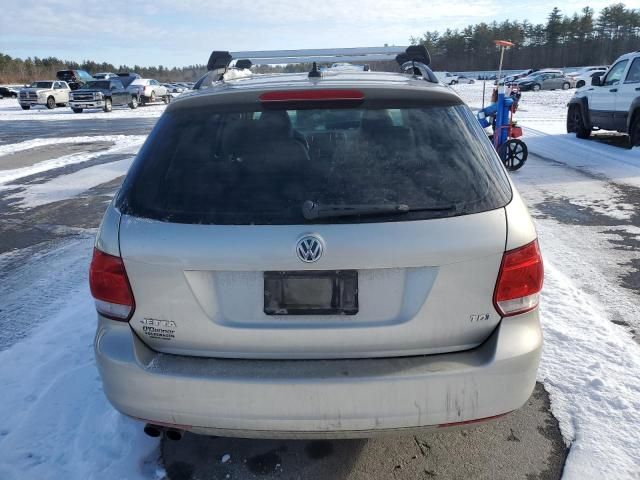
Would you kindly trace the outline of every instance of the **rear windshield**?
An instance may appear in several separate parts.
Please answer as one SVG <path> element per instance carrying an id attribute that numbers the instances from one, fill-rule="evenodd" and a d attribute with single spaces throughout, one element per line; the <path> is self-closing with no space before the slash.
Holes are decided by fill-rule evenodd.
<path id="1" fill-rule="evenodd" d="M 72 79 L 75 73 L 71 70 L 66 70 L 64 71 L 58 71 L 57 74 L 57 78 L 61 80 L 67 81 Z"/>
<path id="2" fill-rule="evenodd" d="M 486 135 L 465 105 L 400 108 L 380 108 L 378 103 L 375 109 L 362 106 L 351 108 L 327 108 L 251 111 L 217 111 L 204 107 L 170 111 L 162 116 L 137 158 L 118 196 L 118 206 L 125 214 L 170 222 L 233 225 L 266 224 L 361 223 L 421 220 L 482 212 L 502 207 L 510 201 L 511 191 L 506 175 Z M 362 210 L 370 206 L 402 205 L 419 211 L 384 212 L 306 219 L 301 206 L 308 201 L 329 208 L 347 206 Z"/>

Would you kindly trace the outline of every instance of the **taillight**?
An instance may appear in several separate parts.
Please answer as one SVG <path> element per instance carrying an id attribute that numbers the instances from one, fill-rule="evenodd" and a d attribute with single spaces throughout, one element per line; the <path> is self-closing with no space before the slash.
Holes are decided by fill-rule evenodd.
<path id="1" fill-rule="evenodd" d="M 524 246 L 504 253 L 500 270 L 494 294 L 494 306 L 505 317 L 523 313 L 535 309 L 538 305 L 540 292 L 542 288 L 544 274 L 543 263 L 537 240 Z"/>
<path id="2" fill-rule="evenodd" d="M 94 248 L 89 275 L 91 293 L 94 298 L 97 311 L 107 317 L 116 320 L 127 321 L 133 313 L 135 305 L 133 296 L 127 276 L 124 264 L 121 257 L 107 254 Z"/>

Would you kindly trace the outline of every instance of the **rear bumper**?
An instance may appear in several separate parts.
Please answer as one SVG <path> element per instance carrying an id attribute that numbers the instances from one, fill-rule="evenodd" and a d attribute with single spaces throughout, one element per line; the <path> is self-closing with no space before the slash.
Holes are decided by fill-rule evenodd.
<path id="1" fill-rule="evenodd" d="M 519 408 L 526 402 L 534 388 L 542 343 L 538 314 L 534 311 L 504 320 L 484 344 L 470 351 L 427 356 L 349 360 L 246 360 L 212 359 L 160 354 L 147 348 L 131 330 L 128 324 L 100 318 L 95 341 L 95 352 L 106 395 L 115 408 L 124 414 L 151 422 L 169 424 L 198 433 L 246 437 L 286 437 L 290 438 L 371 436 L 380 433 L 418 428 L 433 428 L 497 416 Z"/>

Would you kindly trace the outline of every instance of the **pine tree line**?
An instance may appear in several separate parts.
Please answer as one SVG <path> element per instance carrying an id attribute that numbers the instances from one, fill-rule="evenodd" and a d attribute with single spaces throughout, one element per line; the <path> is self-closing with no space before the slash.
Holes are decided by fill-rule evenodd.
<path id="1" fill-rule="evenodd" d="M 423 44 L 431 52 L 433 69 L 455 71 L 492 70 L 497 68 L 497 56 L 493 40 L 500 39 L 512 41 L 516 46 L 509 51 L 505 64 L 507 68 L 514 69 L 595 65 L 609 65 L 621 54 L 640 49 L 640 9 L 629 9 L 622 2 L 603 8 L 597 16 L 592 8 L 586 7 L 570 16 L 564 15 L 557 6 L 548 15 L 546 24 L 533 24 L 527 21 L 509 21 L 477 24 L 454 30 L 448 29 L 441 33 L 437 31 L 427 31 L 420 37 L 411 37 L 412 44 Z"/>
<path id="2" fill-rule="evenodd" d="M 100 72 L 136 72 L 144 78 L 153 78 L 161 82 L 194 81 L 206 73 L 206 65 L 191 65 L 183 67 L 175 67 L 171 68 L 160 66 L 145 67 L 137 65 L 130 66 L 124 65 L 116 66 L 110 63 L 104 62 L 100 63 L 88 60 L 81 63 L 59 59 L 55 57 L 40 58 L 36 57 L 24 59 L 16 58 L 0 53 L 0 84 L 17 84 L 28 83 L 35 80 L 55 79 L 57 71 L 65 69 L 83 69 L 92 74 Z"/>

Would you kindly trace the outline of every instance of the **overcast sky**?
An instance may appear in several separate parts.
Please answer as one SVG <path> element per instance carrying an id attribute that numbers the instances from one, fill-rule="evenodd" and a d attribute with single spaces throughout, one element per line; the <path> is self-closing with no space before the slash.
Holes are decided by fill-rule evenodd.
<path id="1" fill-rule="evenodd" d="M 206 62 L 211 50 L 251 50 L 372 46 L 408 44 L 410 36 L 420 36 L 424 31 L 463 27 L 471 23 L 507 19 L 527 19 L 534 23 L 544 22 L 550 10 L 557 4 L 565 14 L 572 14 L 588 4 L 597 11 L 614 2 L 594 0 L 532 1 L 479 0 L 475 1 L 455 0 L 316 0 L 312 2 L 296 0 L 86 0 L 79 2 L 59 0 L 2 0 L 0 10 L 0 52 L 16 57 L 50 56 L 79 61 L 86 59 L 122 64 L 180 66 Z M 630 7 L 640 6 L 640 0 L 630 0 L 625 3 Z"/>

